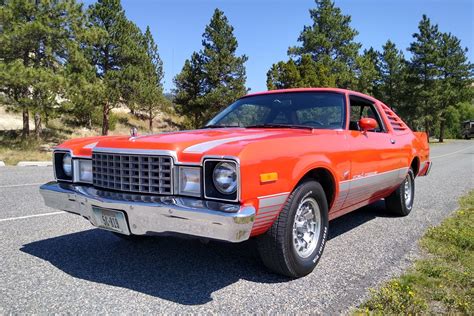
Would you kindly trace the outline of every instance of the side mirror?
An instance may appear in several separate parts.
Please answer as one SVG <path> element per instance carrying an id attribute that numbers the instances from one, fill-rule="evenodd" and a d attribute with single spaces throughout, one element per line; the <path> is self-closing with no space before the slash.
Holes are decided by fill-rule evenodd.
<path id="1" fill-rule="evenodd" d="M 373 129 L 377 128 L 378 124 L 376 120 L 372 118 L 361 118 L 358 123 L 361 130 L 365 132 L 369 130 L 373 130 Z"/>

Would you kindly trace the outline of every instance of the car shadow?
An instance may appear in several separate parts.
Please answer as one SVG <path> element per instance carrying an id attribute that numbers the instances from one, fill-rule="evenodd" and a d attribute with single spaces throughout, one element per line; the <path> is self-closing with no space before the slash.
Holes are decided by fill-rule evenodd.
<path id="1" fill-rule="evenodd" d="M 59 269 L 76 278 L 125 288 L 185 305 L 197 305 L 204 304 L 212 300 L 212 293 L 242 279 L 260 283 L 278 283 L 287 282 L 291 279 L 270 273 L 263 265 L 258 256 L 254 239 L 238 244 L 216 242 L 202 243 L 198 240 L 169 237 L 146 238 L 138 242 L 123 240 L 108 232 L 98 229 L 92 229 L 25 244 L 20 251 L 47 261 Z M 346 215 L 330 223 L 330 238 L 334 238 L 376 217 L 384 215 L 380 208 L 385 207 L 376 204 Z"/>

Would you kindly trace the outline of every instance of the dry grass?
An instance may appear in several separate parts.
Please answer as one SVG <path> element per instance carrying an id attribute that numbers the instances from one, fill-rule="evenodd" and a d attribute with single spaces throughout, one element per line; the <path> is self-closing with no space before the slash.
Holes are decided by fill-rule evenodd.
<path id="1" fill-rule="evenodd" d="M 52 158 L 52 152 L 46 152 L 35 150 L 17 150 L 5 148 L 0 148 L 0 161 L 4 161 L 6 165 L 16 165 L 20 161 L 50 161 Z"/>
<path id="2" fill-rule="evenodd" d="M 101 131 L 100 127 L 95 127 L 91 129 L 83 127 L 74 127 L 72 123 L 65 124 L 64 121 L 58 118 L 49 120 L 47 129 L 45 128 L 41 140 L 37 141 L 32 136 L 28 139 L 21 139 L 21 133 L 22 121 L 21 114 L 8 112 L 0 104 L 0 160 L 3 161 L 8 165 L 15 165 L 20 161 L 46 161 L 51 159 L 51 153 L 47 150 L 69 139 L 101 135 Z M 109 132 L 109 135 L 129 135 L 131 127 L 137 127 L 140 135 L 150 134 L 146 117 L 131 114 L 127 108 L 117 108 L 112 111 L 111 117 L 111 121 L 114 120 L 114 129 Z M 157 115 L 154 121 L 154 126 L 153 133 L 178 130 L 182 119 L 171 109 Z M 30 127 L 34 126 L 32 121 Z"/>

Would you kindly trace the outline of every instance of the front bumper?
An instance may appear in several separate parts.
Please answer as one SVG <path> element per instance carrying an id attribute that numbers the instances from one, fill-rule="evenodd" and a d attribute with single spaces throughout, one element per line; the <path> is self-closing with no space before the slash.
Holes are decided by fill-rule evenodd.
<path id="1" fill-rule="evenodd" d="M 233 204 L 189 198 L 168 196 L 164 197 L 112 192 L 99 190 L 90 186 L 52 182 L 40 186 L 40 191 L 47 206 L 79 215 L 89 220 L 93 226 L 98 226 L 93 215 L 92 206 L 123 211 L 126 215 L 129 230 L 132 235 L 149 235 L 165 233 L 175 233 L 233 242 L 240 242 L 249 239 L 255 217 L 255 208 L 251 206 L 242 206 Z"/>

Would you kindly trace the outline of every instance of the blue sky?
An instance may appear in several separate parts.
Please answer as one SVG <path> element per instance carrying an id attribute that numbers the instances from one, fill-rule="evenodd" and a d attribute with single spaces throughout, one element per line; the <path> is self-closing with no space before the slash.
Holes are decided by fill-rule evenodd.
<path id="1" fill-rule="evenodd" d="M 166 92 L 173 88 L 172 78 L 180 71 L 185 61 L 193 52 L 201 49 L 201 36 L 216 7 L 224 11 L 230 22 L 234 27 L 234 33 L 239 43 L 238 54 L 245 54 L 250 58 L 246 64 L 247 74 L 247 85 L 253 92 L 266 90 L 266 73 L 273 63 L 288 58 L 286 53 L 289 46 L 297 45 L 297 39 L 304 25 L 311 25 L 308 9 L 315 7 L 313 0 L 152 0 L 121 0 L 128 17 L 144 30 L 148 24 L 159 47 L 159 52 L 163 60 L 165 73 L 164 85 Z M 389 38 L 408 56 L 407 48 L 423 14 L 427 14 L 433 23 L 437 23 L 441 31 L 450 32 L 460 38 L 463 46 L 468 47 L 470 60 L 474 62 L 474 1 L 469 0 L 336 0 L 336 5 L 340 7 L 344 13 L 352 16 L 352 26 L 360 32 L 356 40 L 362 43 L 363 48 L 374 47 L 378 51 Z M 89 4 L 94 1 L 88 0 L 84 3 Z"/>

